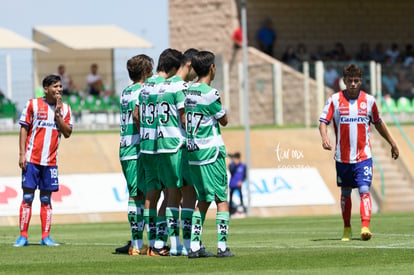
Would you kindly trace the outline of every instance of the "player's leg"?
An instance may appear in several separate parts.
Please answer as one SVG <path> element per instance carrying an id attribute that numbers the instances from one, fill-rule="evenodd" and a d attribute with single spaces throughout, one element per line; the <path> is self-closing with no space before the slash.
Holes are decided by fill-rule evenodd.
<path id="1" fill-rule="evenodd" d="M 145 154 L 141 154 L 142 163 L 144 168 L 145 178 L 145 185 L 146 191 L 144 211 L 144 220 L 145 222 L 148 240 L 148 253 L 150 254 L 151 250 L 154 246 L 155 241 L 157 233 L 157 205 L 160 195 L 161 189 L 161 185 L 158 178 L 157 169 L 155 159 L 151 155 Z"/>
<path id="2" fill-rule="evenodd" d="M 22 180 L 23 198 L 20 206 L 19 215 L 19 223 L 20 235 L 13 246 L 19 247 L 28 245 L 28 230 L 31 218 L 32 212 L 32 203 L 34 199 L 34 195 L 35 191 L 39 184 L 40 172 L 39 167 L 31 163 L 27 163 L 26 169 L 22 170 Z"/>
<path id="3" fill-rule="evenodd" d="M 183 186 L 181 189 L 182 198 L 181 217 L 181 223 L 183 243 L 182 255 L 187 256 L 190 249 L 191 239 L 191 234 L 192 216 L 194 211 L 195 205 L 197 198 L 195 188 L 189 184 L 187 180 L 183 179 Z"/>
<path id="4" fill-rule="evenodd" d="M 182 202 L 181 209 L 181 222 L 182 234 L 183 242 L 182 255 L 187 256 L 190 249 L 191 237 L 191 233 L 192 217 L 197 199 L 197 195 L 191 177 L 190 168 L 188 162 L 187 150 L 182 150 L 181 165 L 182 184 L 181 191 Z"/>
<path id="5" fill-rule="evenodd" d="M 181 166 L 181 149 L 176 153 L 168 153 L 160 154 L 160 167 L 162 167 L 162 173 L 160 173 L 160 177 L 161 181 L 167 189 L 167 196 L 168 196 L 165 214 L 166 218 L 168 231 L 168 235 L 170 239 L 170 256 L 177 256 L 181 255 L 182 247 L 180 241 L 179 212 L 179 206 L 181 198 L 181 193 L 179 188 L 182 186 L 180 166 Z M 159 244 L 156 243 L 155 247 L 158 248 Z"/>
<path id="6" fill-rule="evenodd" d="M 210 171 L 209 172 L 210 177 L 211 177 L 209 181 L 214 191 L 215 197 L 214 199 L 217 205 L 216 223 L 217 227 L 217 257 L 230 257 L 234 256 L 234 255 L 227 246 L 228 235 L 229 231 L 229 207 L 227 201 L 228 190 L 227 185 L 227 174 L 225 161 L 224 157 L 219 156 L 215 162 L 209 166 Z"/>
<path id="7" fill-rule="evenodd" d="M 341 207 L 342 215 L 344 226 L 344 231 L 343 235 L 341 239 L 343 241 L 350 241 L 352 236 L 351 227 L 351 218 L 352 202 L 351 198 L 352 188 L 348 187 L 342 187 L 341 190 Z"/>
<path id="8" fill-rule="evenodd" d="M 162 186 L 159 180 L 158 173 L 158 156 L 154 155 L 146 154 L 141 154 L 142 163 L 144 168 L 145 178 L 145 183 L 146 193 L 145 198 L 144 219 L 146 227 L 148 239 L 148 248 L 147 255 L 151 255 L 154 247 L 155 242 L 157 238 L 157 207 L 158 201 L 160 197 Z"/>
<path id="9" fill-rule="evenodd" d="M 52 211 L 51 196 L 52 192 L 56 192 L 59 188 L 58 181 L 58 171 L 57 166 L 40 166 L 40 181 L 39 185 L 40 193 L 40 198 L 41 206 L 40 213 L 42 232 L 42 239 L 40 243 L 41 245 L 52 246 L 58 246 L 59 244 L 54 241 L 50 238 L 50 232 L 52 221 Z"/>
<path id="10" fill-rule="evenodd" d="M 20 235 L 13 246 L 18 247 L 26 246 L 29 244 L 28 241 L 28 230 L 31 217 L 32 213 L 32 203 L 34 199 L 34 194 L 35 190 L 33 189 L 23 188 L 23 198 L 20 206 L 19 217 L 19 223 Z"/>
<path id="11" fill-rule="evenodd" d="M 158 210 L 156 226 L 156 239 L 154 243 L 153 250 L 151 254 L 151 256 L 169 256 L 169 248 L 167 244 L 168 236 L 168 230 L 166 216 L 166 211 L 168 199 L 168 193 L 167 189 L 163 187 L 162 189 L 163 195 L 163 200 Z"/>
<path id="12" fill-rule="evenodd" d="M 203 227 L 207 211 L 211 203 L 206 201 L 199 198 L 197 205 L 193 213 L 192 217 L 191 238 L 190 249 L 188 253 L 188 258 L 198 258 L 207 256 L 201 242 Z"/>
<path id="13" fill-rule="evenodd" d="M 341 197 L 340 197 L 342 217 L 344 226 L 343 235 L 341 239 L 343 241 L 350 241 L 352 236 L 351 224 L 351 220 L 352 200 L 351 201 L 352 186 L 354 181 L 353 176 L 351 164 L 347 164 L 336 162 L 337 182 L 337 186 L 341 188 Z"/>
<path id="14" fill-rule="evenodd" d="M 234 210 L 236 210 L 233 206 L 233 196 L 235 189 L 236 188 L 228 188 L 230 189 L 229 200 L 229 209 L 231 214 L 233 214 L 237 211 Z"/>
<path id="15" fill-rule="evenodd" d="M 243 209 L 243 212 L 246 212 L 246 208 L 245 208 L 243 199 L 242 186 L 238 186 L 237 189 L 239 191 L 240 197 L 240 203 Z"/>
<path id="16" fill-rule="evenodd" d="M 188 252 L 188 258 L 198 258 L 207 256 L 205 249 L 202 247 L 201 240 L 204 222 L 207 211 L 211 203 L 211 198 L 208 202 L 208 193 L 207 189 L 204 184 L 207 184 L 207 173 L 202 171 L 204 167 L 195 165 L 190 165 L 191 173 L 191 180 L 194 184 L 195 189 L 197 194 L 197 198 L 198 202 L 193 213 L 192 218 L 190 249 Z"/>
<path id="17" fill-rule="evenodd" d="M 123 173 L 127 183 L 127 187 L 129 194 L 128 207 L 128 211 L 127 215 L 130 226 L 131 232 L 131 241 L 127 251 L 124 251 L 125 249 L 118 248 L 119 253 L 128 253 L 129 255 L 138 256 L 136 255 L 146 254 L 146 249 L 143 245 L 143 214 L 141 208 L 144 198 L 142 192 L 138 188 L 139 173 L 138 160 L 135 159 L 131 160 L 121 161 L 121 165 Z"/>
<path id="18" fill-rule="evenodd" d="M 355 167 L 356 180 L 358 185 L 358 190 L 361 198 L 360 205 L 361 227 L 361 239 L 365 241 L 371 239 L 372 234 L 369 229 L 371 217 L 371 212 L 372 204 L 370 192 L 370 188 L 372 181 L 372 159 L 368 159 L 358 164 Z"/>

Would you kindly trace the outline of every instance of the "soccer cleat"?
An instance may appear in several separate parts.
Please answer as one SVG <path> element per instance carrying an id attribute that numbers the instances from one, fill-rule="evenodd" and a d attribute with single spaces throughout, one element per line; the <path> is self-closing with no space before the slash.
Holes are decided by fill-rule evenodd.
<path id="1" fill-rule="evenodd" d="M 193 251 L 190 249 L 187 254 L 188 258 L 199 258 L 210 257 L 214 256 L 214 254 L 206 250 L 205 246 L 202 244 L 201 243 L 200 249 L 196 251 Z"/>
<path id="2" fill-rule="evenodd" d="M 115 253 L 122 254 L 129 254 L 129 250 L 131 245 L 131 241 L 128 241 L 128 245 L 127 243 L 126 245 L 115 249 Z"/>
<path id="3" fill-rule="evenodd" d="M 231 257 L 236 256 L 232 253 L 231 253 L 229 248 L 226 248 L 223 252 L 219 247 L 217 251 L 217 256 L 218 258 L 225 257 Z"/>
<path id="4" fill-rule="evenodd" d="M 196 251 L 192 251 L 191 248 L 188 252 L 188 258 L 198 258 L 207 257 L 206 252 L 205 254 L 205 250 L 204 250 L 200 248 L 200 249 Z"/>
<path id="5" fill-rule="evenodd" d="M 343 235 L 341 239 L 341 241 L 350 241 L 352 236 L 352 232 L 351 227 L 344 227 L 344 230 Z"/>
<path id="6" fill-rule="evenodd" d="M 133 256 L 146 255 L 147 253 L 147 246 L 145 245 L 143 245 L 142 248 L 139 248 L 130 246 L 128 253 L 129 255 Z"/>
<path id="7" fill-rule="evenodd" d="M 183 249 L 185 248 L 180 246 L 176 249 L 171 248 L 169 252 L 169 256 L 181 256 L 182 254 Z"/>
<path id="8" fill-rule="evenodd" d="M 58 246 L 61 244 L 54 242 L 56 241 L 53 241 L 49 236 L 41 240 L 40 245 L 43 246 Z"/>
<path id="9" fill-rule="evenodd" d="M 181 255 L 184 256 L 188 256 L 188 251 L 186 247 L 184 246 L 183 246 L 181 251 Z"/>
<path id="10" fill-rule="evenodd" d="M 362 227 L 361 232 L 361 240 L 366 241 L 370 240 L 372 235 L 372 234 L 369 229 L 368 227 Z"/>
<path id="11" fill-rule="evenodd" d="M 21 236 L 20 235 L 16 241 L 15 240 L 14 247 L 19 247 L 28 246 L 29 244 L 28 239 L 25 237 Z"/>
<path id="12" fill-rule="evenodd" d="M 151 250 L 149 254 L 149 256 L 169 256 L 169 252 L 170 250 L 168 246 L 164 246 L 164 247 L 160 249 L 156 248 L 155 247 L 151 248 Z"/>

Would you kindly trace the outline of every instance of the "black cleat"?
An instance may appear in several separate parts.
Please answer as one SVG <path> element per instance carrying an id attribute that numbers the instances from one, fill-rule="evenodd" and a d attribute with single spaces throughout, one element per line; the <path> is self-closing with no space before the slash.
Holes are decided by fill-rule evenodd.
<path id="1" fill-rule="evenodd" d="M 127 254 L 129 253 L 129 249 L 131 244 L 131 241 L 128 241 L 128 245 L 127 243 L 126 245 L 115 249 L 115 253 L 118 254 Z"/>
<path id="2" fill-rule="evenodd" d="M 218 258 L 225 257 L 231 257 L 236 256 L 232 253 L 231 253 L 229 248 L 225 248 L 227 249 L 224 251 L 222 251 L 219 247 L 217 251 L 217 256 Z"/>

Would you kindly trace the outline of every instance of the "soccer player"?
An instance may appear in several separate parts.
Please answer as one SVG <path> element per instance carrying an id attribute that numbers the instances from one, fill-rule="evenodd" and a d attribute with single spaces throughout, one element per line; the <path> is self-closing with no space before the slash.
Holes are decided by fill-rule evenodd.
<path id="1" fill-rule="evenodd" d="M 342 237 L 342 241 L 347 241 L 351 240 L 351 209 L 352 205 L 351 194 L 353 188 L 358 188 L 361 200 L 360 209 L 361 221 L 362 225 L 360 238 L 365 241 L 370 239 L 372 234 L 369 229 L 371 214 L 371 204 L 370 188 L 372 180 L 372 165 L 370 137 L 370 124 L 373 123 L 380 134 L 391 146 L 391 155 L 393 159 L 397 159 L 399 155 L 399 151 L 395 142 L 389 133 L 385 124 L 381 119 L 376 102 L 374 97 L 366 93 L 360 89 L 362 78 L 362 71 L 357 65 L 349 64 L 344 67 L 343 72 L 344 82 L 347 88 L 332 95 L 328 100 L 321 115 L 319 129 L 322 141 L 322 147 L 326 150 L 332 150 L 332 144 L 327 134 L 327 125 L 333 120 L 334 124 L 336 139 L 334 158 L 336 162 L 337 184 L 341 189 L 341 203 L 342 215 L 344 223 L 344 232 Z"/>
<path id="2" fill-rule="evenodd" d="M 196 189 L 198 202 L 192 217 L 191 247 L 187 257 L 194 258 L 206 257 L 207 253 L 201 243 L 202 230 L 206 214 L 211 202 L 215 202 L 217 206 L 217 212 L 216 217 L 218 244 L 217 257 L 229 257 L 234 256 L 226 245 L 228 236 L 229 222 L 229 209 L 227 201 L 227 175 L 225 159 L 226 151 L 221 134 L 219 125 L 226 126 L 228 122 L 226 113 L 222 106 L 219 92 L 215 89 L 209 86 L 215 75 L 216 70 L 214 62 L 215 58 L 214 54 L 208 51 L 201 51 L 192 57 L 191 63 L 193 68 L 198 76 L 198 81 L 190 86 L 187 91 L 185 100 L 186 134 L 189 166 L 192 180 Z"/>
<path id="3" fill-rule="evenodd" d="M 188 255 L 191 233 L 191 218 L 195 206 L 196 196 L 194 188 L 188 175 L 185 175 L 188 170 L 188 162 L 182 163 L 187 158 L 182 155 L 186 153 L 184 127 L 180 118 L 185 119 L 184 112 L 184 105 L 185 93 L 188 87 L 187 81 L 193 80 L 196 76 L 194 71 L 191 67 L 191 59 L 198 51 L 194 49 L 189 49 L 183 53 L 180 67 L 177 72 L 176 75 L 166 80 L 158 96 L 158 128 L 157 151 L 159 155 L 160 166 L 163 172 L 160 175 L 160 179 L 166 187 L 168 195 L 166 213 L 168 233 L 170 240 L 170 256 Z M 181 214 L 184 246 L 180 244 L 179 208 L 182 197 L 183 201 Z M 187 165 L 183 170 L 182 165 Z M 183 172 L 185 179 L 183 179 Z"/>
<path id="4" fill-rule="evenodd" d="M 135 107 L 134 117 L 140 124 L 140 145 L 141 155 L 145 176 L 145 185 L 146 191 L 144 215 L 148 238 L 149 246 L 147 255 L 156 256 L 169 256 L 169 251 L 166 245 L 168 235 L 165 216 L 165 211 L 167 196 L 164 191 L 164 200 L 160 208 L 157 217 L 157 204 L 163 187 L 159 179 L 157 144 L 157 138 L 158 134 L 157 129 L 158 125 L 157 120 L 157 98 L 163 83 L 168 78 L 174 75 L 180 66 L 182 53 L 173 49 L 165 49 L 159 57 L 157 68 L 157 74 L 150 77 L 144 82 Z"/>
<path id="5" fill-rule="evenodd" d="M 143 232 L 144 224 L 143 211 L 145 199 L 145 195 L 144 172 L 141 161 L 139 144 L 140 140 L 139 133 L 139 121 L 133 121 L 133 113 L 135 109 L 136 101 L 141 90 L 141 86 L 145 79 L 151 76 L 153 68 L 153 60 L 146 55 L 142 54 L 134 56 L 128 60 L 126 65 L 129 76 L 133 83 L 125 88 L 122 93 L 120 100 L 120 139 L 119 156 L 122 168 L 123 174 L 126 180 L 129 194 L 128 207 L 128 220 L 130 225 L 132 236 L 131 243 L 128 249 L 128 254 L 134 256 L 141 255 L 145 255 L 147 251 L 143 243 Z"/>
<path id="6" fill-rule="evenodd" d="M 20 234 L 14 245 L 16 247 L 28 246 L 28 229 L 31 217 L 35 190 L 39 188 L 41 205 L 40 212 L 42 235 L 40 245 L 53 246 L 60 245 L 51 239 L 49 235 L 51 227 L 52 210 L 51 197 L 52 192 L 56 192 L 59 188 L 57 160 L 58 147 L 62 133 L 65 138 L 69 138 L 72 132 L 72 123 L 71 110 L 69 105 L 62 102 L 61 96 L 63 90 L 60 77 L 55 75 L 49 75 L 42 80 L 45 96 L 41 98 L 32 99 L 27 102 L 22 112 L 19 122 L 21 126 L 19 141 L 19 165 L 22 170 L 22 179 L 23 199 L 20 206 L 19 224 Z"/>

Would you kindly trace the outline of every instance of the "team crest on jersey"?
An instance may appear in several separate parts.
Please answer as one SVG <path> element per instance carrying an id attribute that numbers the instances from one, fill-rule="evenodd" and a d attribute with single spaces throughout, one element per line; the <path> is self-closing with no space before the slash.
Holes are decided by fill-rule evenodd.
<path id="1" fill-rule="evenodd" d="M 367 115 L 367 104 L 365 102 L 362 102 L 359 104 L 358 115 Z"/>
<path id="2" fill-rule="evenodd" d="M 37 119 L 40 120 L 47 120 L 48 116 L 48 114 L 47 110 L 41 109 L 39 111 L 38 109 L 37 115 Z"/>

